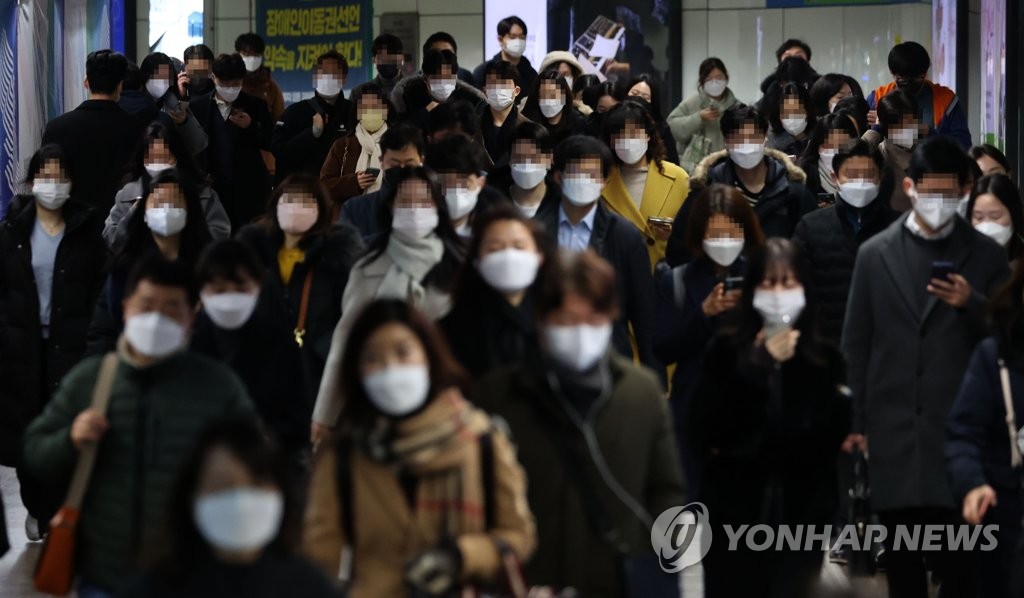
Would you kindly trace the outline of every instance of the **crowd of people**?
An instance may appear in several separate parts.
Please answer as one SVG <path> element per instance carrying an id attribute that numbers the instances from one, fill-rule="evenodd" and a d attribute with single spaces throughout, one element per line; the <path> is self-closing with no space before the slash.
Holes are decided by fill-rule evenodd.
<path id="1" fill-rule="evenodd" d="M 524 55 L 528 24 L 511 16 L 496 27 L 502 51 L 471 71 L 459 64 L 457 40 L 441 31 L 426 39 L 420 73 L 405 75 L 403 40 L 383 33 L 371 45 L 376 76 L 345 94 L 350 65 L 333 49 L 315 59 L 309 98 L 286 107 L 256 34 L 240 35 L 232 55 L 190 46 L 181 58 L 152 53 L 137 66 L 111 50 L 92 52 L 86 62 L 88 101 L 51 121 L 0 226 L 0 464 L 16 468 L 30 541 L 47 537 L 82 453 L 96 451 L 80 514 L 76 563 L 79 596 L 448 596 L 470 589 L 499 596 L 679 596 L 679 578 L 664 572 L 650 546 L 653 521 L 665 510 L 699 500 L 708 509 L 713 542 L 703 564 L 706 596 L 811 597 L 826 554 L 818 550 L 730 550 L 725 526 L 831 524 L 846 521 L 853 462 L 866 456 L 873 516 L 887 529 L 916 524 L 999 524 L 999 547 L 991 552 L 912 550 L 864 546 L 886 572 L 890 597 L 919 598 L 938 583 L 943 596 L 1009 597 L 1023 562 L 1014 556 L 1021 524 L 1019 412 L 1024 410 L 1024 208 L 1006 158 L 991 145 L 974 146 L 956 93 L 928 80 L 929 54 L 915 41 L 899 43 L 888 54 L 893 82 L 866 93 L 850 75 L 815 73 L 808 44 L 787 39 L 759 98 L 736 98 L 720 58 L 703 60 L 694 92 L 666 115 L 658 76 L 634 72 L 629 80 L 598 81 L 568 51 L 551 52 L 536 69 Z"/>

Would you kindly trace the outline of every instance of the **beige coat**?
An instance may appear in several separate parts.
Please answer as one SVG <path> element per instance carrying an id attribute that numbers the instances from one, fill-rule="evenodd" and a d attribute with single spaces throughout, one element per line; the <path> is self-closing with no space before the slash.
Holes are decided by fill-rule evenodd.
<path id="1" fill-rule="evenodd" d="M 352 517 L 356 544 L 352 553 L 352 585 L 348 594 L 352 598 L 383 598 L 408 596 L 402 576 L 408 561 L 423 551 L 436 546 L 442 539 L 442 530 L 425 528 L 410 507 L 400 481 L 394 468 L 370 459 L 357 449 L 351 453 Z M 536 546 L 536 531 L 533 517 L 527 504 L 525 475 L 517 460 L 515 449 L 505 435 L 497 430 L 492 430 L 494 488 L 488 489 L 493 502 L 494 520 L 488 533 L 461 535 L 455 539 L 463 561 L 462 579 L 467 582 L 500 578 L 501 562 L 494 541 L 500 538 L 524 563 Z M 321 453 L 314 468 L 304 525 L 303 550 L 307 557 L 331 576 L 338 578 L 343 548 L 347 544 L 342 525 L 336 450 Z"/>

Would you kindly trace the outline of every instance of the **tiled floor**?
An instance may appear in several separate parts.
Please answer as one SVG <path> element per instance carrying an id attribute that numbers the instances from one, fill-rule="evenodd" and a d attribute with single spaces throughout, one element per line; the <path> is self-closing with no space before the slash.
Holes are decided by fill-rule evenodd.
<path id="1" fill-rule="evenodd" d="M 2 493 L 6 519 L 7 530 L 11 548 L 8 554 L 0 558 L 0 594 L 6 598 L 20 598 L 43 597 L 48 595 L 35 592 L 32 586 L 32 575 L 42 544 L 41 542 L 29 543 L 25 535 L 24 526 L 26 512 L 21 502 L 18 483 L 14 470 L 6 467 L 0 467 L 0 489 Z"/>

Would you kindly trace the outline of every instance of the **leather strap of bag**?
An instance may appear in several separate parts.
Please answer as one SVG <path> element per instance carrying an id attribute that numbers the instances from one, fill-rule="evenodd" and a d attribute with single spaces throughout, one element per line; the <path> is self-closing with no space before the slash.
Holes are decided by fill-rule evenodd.
<path id="1" fill-rule="evenodd" d="M 85 445 L 81 450 L 70 485 L 65 505 L 79 510 L 95 464 L 99 443 L 92 442 Z M 96 383 L 93 389 L 91 408 L 101 413 L 106 414 L 111 396 L 112 387 L 119 360 L 115 351 L 105 355 L 101 363 Z"/>
<path id="2" fill-rule="evenodd" d="M 294 332 L 296 342 L 300 349 L 304 345 L 305 326 L 307 318 L 309 301 L 315 266 L 310 266 L 307 271 L 305 276 L 301 298 L 298 318 Z"/>
<path id="3" fill-rule="evenodd" d="M 998 363 L 1000 371 L 1000 377 L 1003 397 L 1006 414 L 1006 422 L 1011 450 L 1011 466 L 1018 469 L 1022 464 L 1022 456 L 1017 441 L 1017 429 L 1014 406 L 1012 400 L 1012 394 L 1008 369 L 1003 359 L 999 358 Z"/>

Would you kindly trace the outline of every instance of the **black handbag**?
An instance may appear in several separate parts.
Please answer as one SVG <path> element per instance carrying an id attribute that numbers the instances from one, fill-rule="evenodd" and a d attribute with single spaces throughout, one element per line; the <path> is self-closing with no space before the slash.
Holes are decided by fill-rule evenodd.
<path id="1" fill-rule="evenodd" d="M 861 450 L 856 450 L 853 455 L 853 464 L 854 476 L 852 485 L 849 490 L 850 501 L 848 518 L 849 524 L 855 526 L 860 550 L 851 550 L 848 564 L 850 576 L 874 576 L 876 569 L 874 551 L 867 544 L 867 527 L 871 521 L 870 492 L 867 470 L 868 465 L 866 456 Z"/>

